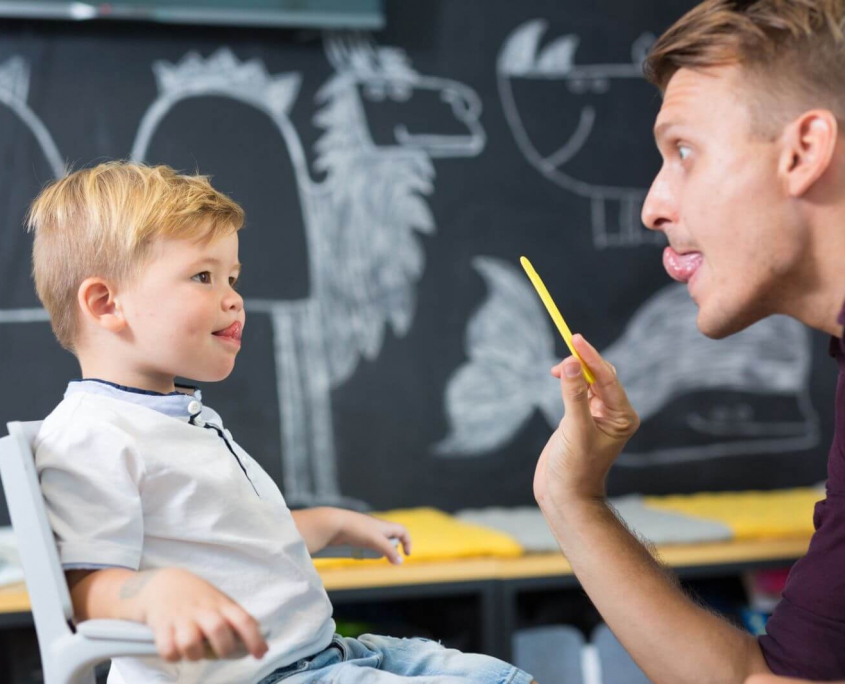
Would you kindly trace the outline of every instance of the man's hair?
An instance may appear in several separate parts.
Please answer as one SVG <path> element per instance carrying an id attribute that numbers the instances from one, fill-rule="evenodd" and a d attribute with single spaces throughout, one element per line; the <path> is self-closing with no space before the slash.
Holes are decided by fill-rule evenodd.
<path id="1" fill-rule="evenodd" d="M 28 230 L 34 232 L 33 271 L 38 296 L 49 314 L 54 333 L 62 346 L 73 352 L 79 325 L 77 292 L 85 278 L 97 276 L 119 285 L 128 283 L 139 274 L 155 238 L 192 239 L 212 239 L 236 232 L 243 226 L 244 212 L 238 204 L 212 187 L 207 176 L 179 174 L 168 166 L 149 166 L 121 161 L 113 161 L 72 173 L 47 185 L 33 202 L 26 219 Z"/>
<path id="2" fill-rule="evenodd" d="M 819 107 L 830 110 L 841 124 L 845 117 L 845 0 L 706 0 L 692 9 L 664 33 L 653 45 L 644 65 L 645 77 L 663 91 L 678 69 L 687 68 L 693 70 L 735 64 L 740 66 L 752 91 L 752 114 L 756 124 L 771 128 L 809 108 Z"/>

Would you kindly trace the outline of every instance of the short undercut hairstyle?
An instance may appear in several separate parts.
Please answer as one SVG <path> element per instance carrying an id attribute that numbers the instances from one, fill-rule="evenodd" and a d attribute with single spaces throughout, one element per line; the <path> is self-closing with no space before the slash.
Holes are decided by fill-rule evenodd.
<path id="1" fill-rule="evenodd" d="M 680 69 L 698 70 L 734 64 L 739 65 L 750 92 L 750 110 L 758 131 L 767 135 L 773 134 L 775 128 L 808 109 L 819 108 L 831 111 L 842 127 L 845 117 L 845 0 L 706 0 L 691 10 L 666 31 L 653 45 L 644 65 L 645 77 L 664 92 L 673 75 Z"/>
<path id="2" fill-rule="evenodd" d="M 150 166 L 122 161 L 113 161 L 72 173 L 47 185 L 33 202 L 26 219 L 27 227 L 34 235 L 32 263 L 37 294 L 49 314 L 53 331 L 62 346 L 73 352 L 79 329 L 77 294 L 80 286 L 87 277 L 101 277 L 119 286 L 129 283 L 140 273 L 156 238 L 187 239 L 213 239 L 239 231 L 244 224 L 244 212 L 236 202 L 212 187 L 207 176 L 179 174 L 168 166 Z"/>

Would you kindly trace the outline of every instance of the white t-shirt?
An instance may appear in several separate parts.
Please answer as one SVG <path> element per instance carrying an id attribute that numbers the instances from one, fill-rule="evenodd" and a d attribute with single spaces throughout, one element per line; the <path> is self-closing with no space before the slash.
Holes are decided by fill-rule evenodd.
<path id="1" fill-rule="evenodd" d="M 217 413 L 202 405 L 199 393 L 161 395 L 93 380 L 71 381 L 63 400 L 45 420 L 35 443 L 36 463 L 49 516 L 64 569 L 118 566 L 138 570 L 178 566 L 195 573 L 226 593 L 259 621 L 270 649 L 262 659 L 187 661 L 171 664 L 159 659 L 120 658 L 113 661 L 108 683 L 186 682 L 208 684 L 255 683 L 272 671 L 328 647 L 335 629 L 331 604 L 278 487 L 267 474 L 233 439 Z"/>

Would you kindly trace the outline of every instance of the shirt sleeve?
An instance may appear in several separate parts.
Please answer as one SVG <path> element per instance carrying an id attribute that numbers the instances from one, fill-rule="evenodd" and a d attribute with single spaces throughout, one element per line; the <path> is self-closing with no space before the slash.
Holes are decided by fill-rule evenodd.
<path id="1" fill-rule="evenodd" d="M 770 669 L 776 674 L 823 680 L 841 679 L 845 673 L 845 494 L 831 492 L 829 488 L 827 498 L 816 505 L 814 520 L 816 529 L 807 554 L 794 565 L 786 583 L 782 599 L 766 626 L 766 635 L 760 637 L 759 643 Z"/>
<path id="2" fill-rule="evenodd" d="M 72 424 L 43 431 L 36 442 L 36 465 L 50 523 L 55 535 L 61 561 L 64 568 L 119 566 L 137 570 L 140 565 L 144 531 L 140 489 L 143 476 L 143 464 L 128 434 L 116 426 L 105 421 L 87 421 L 76 412 Z"/>

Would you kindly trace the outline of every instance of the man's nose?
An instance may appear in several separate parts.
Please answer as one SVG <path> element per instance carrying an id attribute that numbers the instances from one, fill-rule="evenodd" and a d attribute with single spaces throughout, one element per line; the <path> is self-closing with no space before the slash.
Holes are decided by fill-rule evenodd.
<path id="1" fill-rule="evenodd" d="M 667 224 L 676 222 L 677 217 L 676 204 L 672 190 L 668 182 L 659 174 L 653 182 L 642 207 L 641 220 L 648 229 L 660 231 L 664 230 Z"/>

